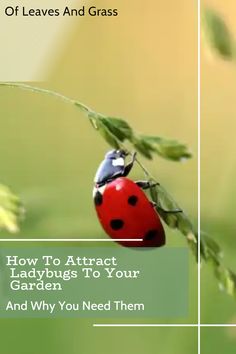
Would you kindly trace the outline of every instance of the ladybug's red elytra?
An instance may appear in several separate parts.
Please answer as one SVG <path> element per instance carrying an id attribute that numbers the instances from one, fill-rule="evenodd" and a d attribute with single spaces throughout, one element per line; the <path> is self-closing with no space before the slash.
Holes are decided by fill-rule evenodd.
<path id="1" fill-rule="evenodd" d="M 147 197 L 143 190 L 152 187 L 148 181 L 133 181 L 126 177 L 129 173 L 134 165 L 136 152 L 133 154 L 131 162 L 125 165 L 125 160 L 127 153 L 123 150 L 113 150 L 108 152 L 99 167 L 96 174 L 94 182 L 95 182 L 93 197 L 98 218 L 103 228 L 107 234 L 121 244 L 130 247 L 162 247 L 165 243 L 165 233 L 159 217 L 152 202 Z M 117 241 L 120 239 L 142 239 L 142 241 Z"/>

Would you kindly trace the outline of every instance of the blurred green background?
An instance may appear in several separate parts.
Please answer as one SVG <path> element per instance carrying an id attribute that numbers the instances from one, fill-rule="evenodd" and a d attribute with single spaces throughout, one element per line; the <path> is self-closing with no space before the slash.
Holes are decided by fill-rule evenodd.
<path id="1" fill-rule="evenodd" d="M 236 243 L 235 233 L 236 229 L 235 224 L 236 190 L 235 183 L 236 176 L 235 151 L 236 147 L 235 132 L 235 118 L 236 114 L 235 97 L 236 68 L 235 62 L 225 61 L 213 55 L 203 46 L 201 62 L 201 117 L 201 228 L 214 237 L 221 246 L 224 256 L 224 263 L 235 271 L 236 267 L 235 251 Z M 201 322 L 206 323 L 236 323 L 236 303 L 234 299 L 225 295 L 224 292 L 220 292 L 209 267 L 203 267 L 201 274 Z M 229 0 L 223 2 L 219 0 L 211 0 L 204 3 L 210 6 L 222 16 L 234 37 L 236 37 L 235 8 L 235 1 Z M 224 349 L 225 343 L 220 346 L 219 341 L 211 342 L 213 351 L 226 352 L 230 354 L 236 351 L 231 349 L 232 345 Z M 227 333 L 222 330 L 221 338 Z M 235 343 L 235 336 L 231 341 Z M 224 341 L 228 341 L 226 335 Z"/>
<path id="2" fill-rule="evenodd" d="M 174 138 L 187 143 L 193 151 L 194 158 L 183 165 L 156 158 L 154 162 L 145 162 L 149 169 L 176 199 L 196 223 L 197 205 L 197 3 L 186 0 L 180 2 L 151 0 L 147 3 L 121 0 L 117 5 L 121 14 L 117 19 L 95 18 L 71 19 L 71 27 L 67 37 L 62 39 L 59 48 L 52 48 L 50 65 L 45 66 L 47 81 L 33 84 L 54 90 L 82 101 L 101 113 L 126 118 L 134 129 L 140 132 Z M 8 185 L 21 196 L 26 208 L 26 215 L 19 237 L 32 238 L 53 238 L 106 237 L 97 220 L 92 201 L 93 178 L 97 167 L 109 147 L 91 127 L 85 116 L 73 107 L 52 98 L 16 90 L 1 88 L 0 99 L 1 182 Z M 197 329 L 179 328 L 94 329 L 91 324 L 97 319 L 83 320 L 0 320 L 3 354 L 52 353 L 126 353 L 153 353 L 158 350 L 163 354 L 197 353 Z M 197 323 L 197 270 L 192 254 L 190 260 L 189 317 L 184 319 L 170 319 L 171 322 Z M 186 246 L 184 238 L 176 232 L 167 230 L 167 246 Z M 218 294 L 214 279 L 206 289 L 203 300 L 206 313 L 212 301 L 211 294 Z M 101 0 L 98 7 L 110 7 L 110 1 Z M 133 173 L 134 177 L 142 178 L 142 173 L 137 167 Z M 210 214 L 206 212 L 208 228 L 212 227 Z M 154 323 L 167 319 L 146 319 Z M 12 237 L 2 231 L 1 238 Z M 216 315 L 213 307 L 209 317 Z M 217 185 L 211 181 L 210 187 Z M 233 306 L 228 299 L 229 306 Z"/>
<path id="3" fill-rule="evenodd" d="M 235 353 L 235 351 L 236 329 L 231 327 L 232 328 L 225 328 L 220 327 L 214 328 L 210 328 L 206 327 L 208 328 L 202 328 L 201 331 L 201 354 L 206 354 L 214 352 L 215 353 L 226 353 L 228 354 Z"/>

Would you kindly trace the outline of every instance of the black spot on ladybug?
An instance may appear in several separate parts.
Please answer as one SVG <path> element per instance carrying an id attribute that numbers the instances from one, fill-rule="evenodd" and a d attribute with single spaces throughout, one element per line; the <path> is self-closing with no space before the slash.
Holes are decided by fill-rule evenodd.
<path id="1" fill-rule="evenodd" d="M 128 199 L 128 204 L 129 204 L 133 206 L 135 206 L 136 205 L 138 201 L 138 197 L 134 195 L 131 195 Z"/>
<path id="2" fill-rule="evenodd" d="M 151 230 L 147 232 L 144 237 L 144 240 L 152 240 L 158 235 L 158 231 L 156 230 Z"/>
<path id="3" fill-rule="evenodd" d="M 103 197 L 101 193 L 98 191 L 97 191 L 94 198 L 95 205 L 98 206 L 102 205 L 103 201 Z"/>
<path id="4" fill-rule="evenodd" d="M 110 221 L 110 225 L 113 230 L 118 230 L 122 228 L 124 224 L 124 221 L 120 219 L 113 219 Z"/>

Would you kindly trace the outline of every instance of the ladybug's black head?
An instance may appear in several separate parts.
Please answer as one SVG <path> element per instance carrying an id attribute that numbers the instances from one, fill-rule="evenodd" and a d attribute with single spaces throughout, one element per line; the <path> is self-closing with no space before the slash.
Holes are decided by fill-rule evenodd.
<path id="1" fill-rule="evenodd" d="M 99 167 L 95 176 L 94 182 L 99 186 L 101 186 L 113 180 L 118 177 L 120 177 L 123 175 L 125 167 L 125 158 L 128 154 L 123 150 L 110 150 L 105 156 L 105 158 L 101 163 Z"/>
<path id="2" fill-rule="evenodd" d="M 123 150 L 113 150 L 109 151 L 107 154 L 106 152 L 105 159 L 117 159 L 122 158 L 124 159 L 127 155 L 127 153 Z"/>

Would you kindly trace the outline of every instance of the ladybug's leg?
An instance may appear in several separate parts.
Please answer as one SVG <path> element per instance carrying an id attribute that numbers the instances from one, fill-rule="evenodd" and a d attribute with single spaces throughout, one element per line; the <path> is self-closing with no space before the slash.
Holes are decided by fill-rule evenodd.
<path id="1" fill-rule="evenodd" d="M 134 152 L 132 155 L 132 159 L 130 163 L 129 163 L 125 166 L 124 171 L 122 175 L 124 177 L 126 177 L 130 172 L 133 167 L 135 161 L 136 155 L 138 153 Z"/>
<path id="2" fill-rule="evenodd" d="M 141 188 L 144 190 L 147 189 L 154 187 L 157 185 L 159 185 L 159 183 L 158 182 L 152 183 L 151 183 L 148 181 L 136 181 L 135 183 Z"/>
<path id="3" fill-rule="evenodd" d="M 166 210 L 161 207 L 155 203 L 155 207 L 159 210 L 163 212 L 163 213 L 170 214 L 182 213 L 184 211 L 180 209 Z"/>
<path id="4" fill-rule="evenodd" d="M 135 183 L 141 188 L 144 190 L 151 188 L 160 184 L 158 183 L 159 182 L 151 183 L 148 181 L 136 181 Z M 158 204 L 152 201 L 150 203 L 156 208 L 160 210 L 165 213 L 172 214 L 180 213 L 183 211 L 180 209 L 166 210 L 164 209 Z"/>

